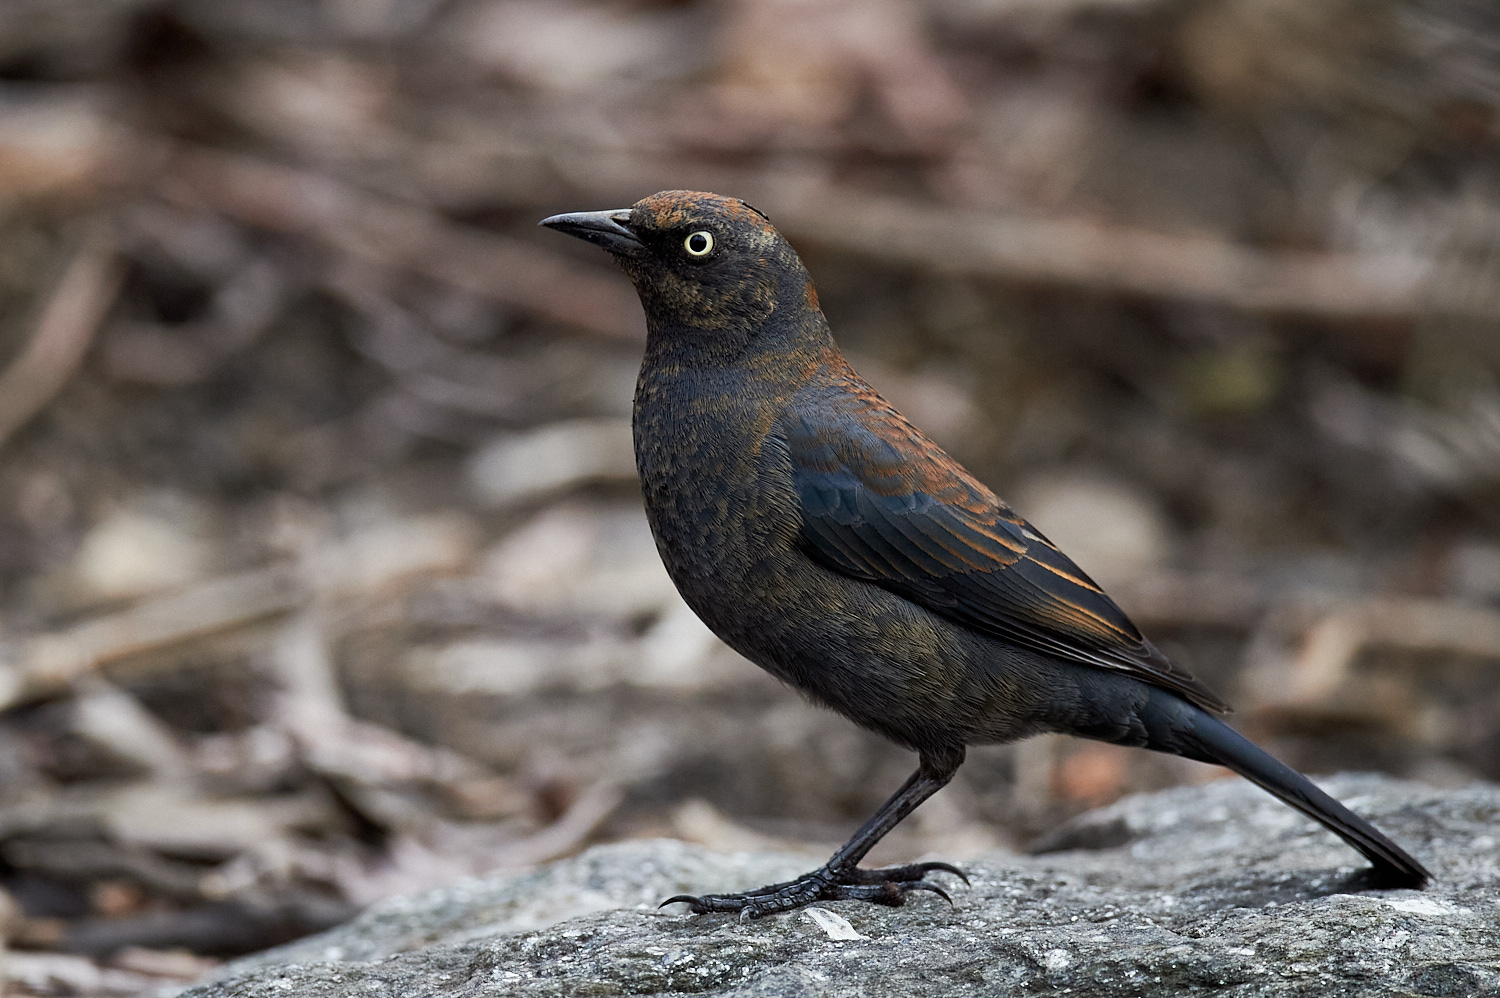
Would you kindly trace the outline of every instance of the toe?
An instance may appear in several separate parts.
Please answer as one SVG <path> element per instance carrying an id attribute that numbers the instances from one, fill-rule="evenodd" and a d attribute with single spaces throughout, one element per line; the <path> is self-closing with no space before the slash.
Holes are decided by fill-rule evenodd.
<path id="1" fill-rule="evenodd" d="M 959 868 L 945 862 L 934 861 L 870 870 L 856 868 L 840 871 L 837 876 L 839 882 L 854 884 L 877 884 L 887 882 L 913 882 L 923 880 L 929 873 L 936 872 L 948 873 L 958 877 L 966 884 L 970 883 L 967 877 Z"/>
<path id="2" fill-rule="evenodd" d="M 926 891 L 937 894 L 952 906 L 956 907 L 948 893 L 940 886 L 927 881 L 902 882 L 899 886 L 903 892 Z"/>
<path id="3" fill-rule="evenodd" d="M 945 862 L 937 861 L 932 861 L 919 864 L 924 873 L 935 872 L 941 872 L 953 875 L 962 880 L 966 886 L 971 884 L 966 874 L 959 868 Z"/>

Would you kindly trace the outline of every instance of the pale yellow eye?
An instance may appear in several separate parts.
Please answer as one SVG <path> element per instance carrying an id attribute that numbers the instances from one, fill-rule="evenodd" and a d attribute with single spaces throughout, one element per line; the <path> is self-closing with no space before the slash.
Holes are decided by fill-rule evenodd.
<path id="1" fill-rule="evenodd" d="M 695 257 L 704 257 L 712 251 L 714 240 L 710 232 L 700 230 L 693 232 L 687 236 L 684 242 L 684 248 L 689 255 Z"/>

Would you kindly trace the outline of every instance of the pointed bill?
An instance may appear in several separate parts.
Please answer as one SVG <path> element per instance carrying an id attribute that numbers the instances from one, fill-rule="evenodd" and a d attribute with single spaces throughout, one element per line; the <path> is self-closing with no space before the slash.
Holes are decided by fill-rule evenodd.
<path id="1" fill-rule="evenodd" d="M 646 249 L 628 225 L 632 209 L 626 209 L 559 214 L 542 220 L 539 224 L 574 236 L 599 246 L 616 255 L 635 257 L 643 255 Z"/>

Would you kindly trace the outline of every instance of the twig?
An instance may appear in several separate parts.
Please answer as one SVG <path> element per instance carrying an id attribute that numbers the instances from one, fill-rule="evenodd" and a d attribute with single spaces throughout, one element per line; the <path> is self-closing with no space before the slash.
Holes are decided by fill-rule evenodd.
<path id="1" fill-rule="evenodd" d="M 895 263 L 921 266 L 945 272 L 1031 283 L 1075 286 L 1156 297 L 1204 301 L 1250 311 L 1332 318 L 1409 318 L 1432 311 L 1493 319 L 1500 311 L 1494 302 L 1470 295 L 1441 295 L 1428 281 L 1437 263 L 1409 256 L 1338 252 L 1267 251 L 1206 236 L 1161 233 L 1081 219 L 1034 218 L 959 211 L 841 192 L 826 192 L 786 210 L 787 228 L 794 236 Z"/>
<path id="2" fill-rule="evenodd" d="M 623 791 L 611 782 L 603 781 L 586 789 L 557 820 L 535 834 L 506 846 L 492 857 L 492 869 L 535 865 L 565 856 L 578 849 L 624 800 Z"/>
<path id="3" fill-rule="evenodd" d="M 1277 718 L 1337 715 L 1388 720 L 1412 715 L 1377 686 L 1352 684 L 1351 676 L 1362 650 L 1375 647 L 1474 657 L 1500 665 L 1500 611 L 1455 602 L 1391 597 L 1371 597 L 1341 604 L 1313 598 L 1273 606 L 1248 646 L 1241 684 L 1251 704 L 1252 716 L 1278 723 Z"/>
<path id="4" fill-rule="evenodd" d="M 290 570 L 269 569 L 216 579 L 181 592 L 140 603 L 125 610 L 95 618 L 67 630 L 38 637 L 23 645 L 15 663 L 0 680 L 0 706 L 8 706 L 62 689 L 74 679 L 102 665 L 140 653 L 160 649 L 234 628 L 291 610 L 306 598 Z"/>
<path id="5" fill-rule="evenodd" d="M 0 443 L 4 442 L 52 399 L 76 370 L 98 326 L 115 298 L 121 276 L 111 238 L 101 224 L 86 236 L 40 314 L 34 332 L 24 350 L 0 376 Z"/>
<path id="6" fill-rule="evenodd" d="M 205 900 L 200 885 L 202 866 L 166 859 L 150 849 L 136 844 L 121 844 L 90 839 L 53 839 L 40 836 L 12 838 L 3 847 L 6 862 L 18 869 L 75 879 L 129 878 L 149 888 L 154 894 L 182 902 L 195 903 Z"/>
<path id="7" fill-rule="evenodd" d="M 1307 632 L 1286 692 L 1288 704 L 1317 704 L 1327 699 L 1341 685 L 1363 647 L 1377 646 L 1441 652 L 1500 660 L 1500 613 L 1486 608 L 1441 601 L 1389 598 L 1372 598 L 1329 614 Z"/>
<path id="8" fill-rule="evenodd" d="M 418 273 L 479 295 L 519 307 L 543 317 L 611 337 L 643 339 L 644 321 L 634 294 L 626 283 L 534 246 L 449 222 L 429 210 L 364 193 L 330 178 L 258 160 L 199 149 L 176 155 L 163 191 L 174 201 L 194 201 L 251 225 L 306 235 L 359 259 Z"/>
<path id="9" fill-rule="evenodd" d="M 297 565 L 280 565 L 206 581 L 174 593 L 149 599 L 123 610 L 93 618 L 68 629 L 35 637 L 20 644 L 11 662 L 0 664 L 0 709 L 57 692 L 90 671 L 124 659 L 236 629 L 304 607 L 312 594 L 326 601 L 377 599 L 399 583 L 419 575 L 456 571 L 470 555 L 473 545 L 466 522 L 454 517 L 433 516 L 405 519 L 371 528 L 338 543 L 312 548 Z"/>
<path id="10" fill-rule="evenodd" d="M 117 995 L 144 994 L 163 983 L 161 979 L 123 970 L 100 967 L 85 957 L 58 953 L 16 952 L 9 954 L 4 970 L 4 981 L 23 986 L 25 994 L 52 994 Z"/>
<path id="11" fill-rule="evenodd" d="M 350 716 L 345 707 L 323 628 L 317 614 L 310 611 L 289 621 L 278 636 L 269 656 L 280 688 L 274 721 L 285 727 L 299 745 L 304 763 L 317 772 L 364 786 L 415 783 L 454 785 L 494 775 L 485 766 L 447 749 L 418 742 L 392 730 Z"/>
<path id="12" fill-rule="evenodd" d="M 355 907 L 312 891 L 282 892 L 268 904 L 264 899 L 234 900 L 176 911 L 149 911 L 140 915 L 117 918 L 86 918 L 69 924 L 63 944 L 69 950 L 102 958 L 132 946 L 161 950 L 185 949 L 191 952 L 251 952 L 329 928 L 355 915 Z M 64 991 L 54 986 L 31 994 L 148 994 L 147 985 L 166 982 L 131 973 L 127 977 L 141 982 L 132 989 L 103 992 L 98 988 Z M 26 954 L 56 960 L 81 958 L 49 954 Z M 100 974 L 126 976 L 126 971 L 107 969 Z"/>
<path id="13" fill-rule="evenodd" d="M 376 276 L 367 267 L 341 267 L 326 281 L 326 287 L 367 318 L 364 328 L 350 340 L 355 350 L 389 370 L 403 391 L 424 403 L 460 411 L 467 414 L 518 421 L 535 415 L 537 406 L 523 386 L 534 384 L 536 379 L 524 379 L 522 366 L 513 360 L 499 361 L 477 352 L 458 350 L 430 334 L 407 312 L 374 290 Z"/>

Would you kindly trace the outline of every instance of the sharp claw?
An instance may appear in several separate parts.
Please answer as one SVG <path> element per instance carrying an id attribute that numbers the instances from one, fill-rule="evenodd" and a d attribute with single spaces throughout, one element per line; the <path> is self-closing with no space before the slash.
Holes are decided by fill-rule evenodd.
<path id="1" fill-rule="evenodd" d="M 920 881 L 910 882 L 902 885 L 903 890 L 907 892 L 918 890 L 925 890 L 936 894 L 941 897 L 953 907 L 956 907 L 949 894 L 943 889 L 937 885 L 925 881 Z"/>
<path id="2" fill-rule="evenodd" d="M 966 886 L 972 886 L 970 881 L 966 874 L 960 869 L 948 863 L 936 861 L 921 864 L 925 871 L 930 872 L 935 871 L 948 873 L 957 876 L 964 882 Z"/>
<path id="3" fill-rule="evenodd" d="M 671 897 L 660 903 L 658 907 L 659 909 L 674 903 L 687 903 L 695 908 L 701 904 L 701 898 L 684 894 Z"/>

